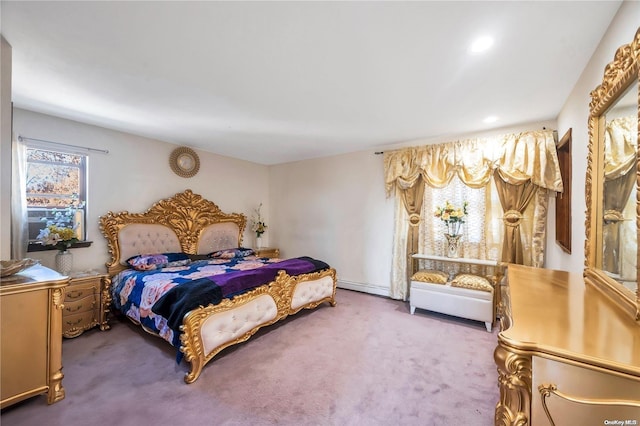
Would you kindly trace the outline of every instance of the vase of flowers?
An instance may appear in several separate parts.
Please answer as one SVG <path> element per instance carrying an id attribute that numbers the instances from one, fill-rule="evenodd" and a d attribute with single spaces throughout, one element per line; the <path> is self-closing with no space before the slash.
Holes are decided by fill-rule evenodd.
<path id="1" fill-rule="evenodd" d="M 264 221 L 261 215 L 261 210 L 262 204 L 261 202 L 257 209 L 254 210 L 254 214 L 252 220 L 252 229 L 256 236 L 256 248 L 263 248 L 262 237 L 268 227 Z"/>
<path id="2" fill-rule="evenodd" d="M 440 219 L 446 226 L 445 238 L 447 239 L 447 249 L 446 253 L 447 257 L 454 258 L 459 257 L 460 240 L 462 236 L 462 225 L 466 222 L 464 220 L 468 213 L 467 208 L 469 203 L 465 201 L 461 207 L 454 207 L 448 200 L 443 207 L 437 207 L 434 216 Z"/>
<path id="3" fill-rule="evenodd" d="M 55 247 L 58 251 L 55 259 L 57 271 L 64 275 L 68 275 L 72 269 L 73 263 L 73 257 L 69 249 L 71 245 L 79 241 L 75 229 L 67 227 L 61 227 L 52 224 L 41 230 L 37 238 L 43 245 L 47 245 Z"/>
<path id="4" fill-rule="evenodd" d="M 58 250 L 55 258 L 56 270 L 62 274 L 67 275 L 71 272 L 73 265 L 73 255 L 69 250 L 71 246 L 79 241 L 76 218 L 76 213 L 82 206 L 74 202 L 64 210 L 55 210 L 52 218 L 44 218 L 47 224 L 45 228 L 41 229 L 36 239 L 43 245 L 51 246 Z"/>

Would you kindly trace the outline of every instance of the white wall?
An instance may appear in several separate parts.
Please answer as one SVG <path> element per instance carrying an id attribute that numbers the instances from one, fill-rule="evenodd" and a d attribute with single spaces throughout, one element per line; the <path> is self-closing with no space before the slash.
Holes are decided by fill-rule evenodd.
<path id="1" fill-rule="evenodd" d="M 11 85 L 12 61 L 12 51 L 11 47 L 3 37 L 0 37 L 0 259 L 9 259 L 11 256 L 11 209 L 10 205 L 11 193 Z"/>
<path id="2" fill-rule="evenodd" d="M 617 48 L 632 41 L 640 23 L 640 2 L 625 1 L 621 6 L 596 50 L 566 102 L 557 119 L 560 136 L 568 129 L 572 127 L 572 244 L 572 251 L 570 255 L 564 252 L 555 242 L 555 219 L 553 215 L 555 208 L 555 199 L 551 202 L 549 210 L 551 218 L 548 229 L 549 235 L 547 242 L 547 268 L 578 272 L 583 270 L 584 264 L 585 220 L 586 204 L 585 197 L 586 163 L 588 152 L 588 124 L 590 93 L 602 81 L 605 66 L 612 61 Z"/>
<path id="3" fill-rule="evenodd" d="M 269 208 L 268 167 L 196 150 L 200 158 L 200 172 L 192 178 L 183 178 L 173 174 L 168 161 L 171 152 L 176 145 L 20 109 L 14 110 L 14 134 L 27 137 L 108 150 L 109 154 L 91 153 L 89 159 L 89 206 L 87 222 L 88 239 L 93 241 L 92 247 L 72 249 L 74 256 L 74 270 L 98 269 L 104 270 L 104 264 L 109 260 L 106 242 L 99 229 L 98 218 L 110 211 L 117 212 L 125 210 L 136 213 L 145 211 L 156 201 L 189 189 L 216 203 L 225 212 L 243 213 L 250 218 L 253 209 L 262 201 L 267 222 Z M 54 267 L 54 251 L 28 253 L 29 257 L 41 259 L 45 266 Z M 249 246 L 255 241 L 250 231 L 246 231 L 244 241 Z"/>
<path id="4" fill-rule="evenodd" d="M 336 268 L 341 286 L 355 288 L 377 294 L 388 295 L 393 227 L 394 204 L 392 199 L 385 200 L 382 156 L 368 151 L 272 166 L 270 170 L 272 221 L 270 232 L 273 243 L 281 248 L 284 258 L 307 255 L 321 259 Z"/>

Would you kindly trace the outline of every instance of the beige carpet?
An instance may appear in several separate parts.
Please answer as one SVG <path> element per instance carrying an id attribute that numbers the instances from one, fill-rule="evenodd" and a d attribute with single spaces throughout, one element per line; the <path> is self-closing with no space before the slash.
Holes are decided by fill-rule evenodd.
<path id="1" fill-rule="evenodd" d="M 189 386 L 183 383 L 186 364 L 176 365 L 174 349 L 163 341 L 143 332 L 128 322 L 112 321 L 112 330 L 103 333 L 96 329 L 63 343 L 65 400 L 47 407 L 45 396 L 38 396 L 4 410 L 0 417 L 1 426 L 22 425 L 66 425 L 112 424 L 119 425 L 349 425 L 493 425 L 494 408 L 498 400 L 497 374 L 493 359 L 497 330 L 487 334 L 483 324 L 419 310 L 412 317 L 407 303 L 351 291 L 338 289 L 336 308 L 325 304 L 315 310 L 300 313 L 273 327 L 261 331 L 247 342 L 225 351 L 207 365 L 199 379 Z"/>

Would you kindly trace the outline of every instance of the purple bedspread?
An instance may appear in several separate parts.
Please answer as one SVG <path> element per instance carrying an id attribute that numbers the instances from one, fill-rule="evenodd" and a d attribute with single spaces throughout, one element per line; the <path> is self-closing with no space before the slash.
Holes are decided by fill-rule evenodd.
<path id="1" fill-rule="evenodd" d="M 260 268 L 240 271 L 197 279 L 186 285 L 180 285 L 172 288 L 159 299 L 152 307 L 152 311 L 167 319 L 167 323 L 172 330 L 178 331 L 185 315 L 190 311 L 200 306 L 219 303 L 222 299 L 231 297 L 270 282 L 274 280 L 279 271 L 283 270 L 288 274 L 292 276 L 328 269 L 329 265 L 321 261 L 308 257 L 298 257 L 266 265 Z"/>

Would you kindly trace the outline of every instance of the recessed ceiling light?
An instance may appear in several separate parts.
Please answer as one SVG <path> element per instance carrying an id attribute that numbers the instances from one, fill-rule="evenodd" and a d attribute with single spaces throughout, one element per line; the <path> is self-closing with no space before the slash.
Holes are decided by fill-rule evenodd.
<path id="1" fill-rule="evenodd" d="M 474 40 L 470 47 L 470 53 L 481 53 L 486 51 L 493 45 L 494 41 L 493 37 L 487 36 L 483 36 Z"/>
<path id="2" fill-rule="evenodd" d="M 483 121 L 483 122 L 488 124 L 496 122 L 498 119 L 498 117 L 496 116 L 487 116 Z"/>

